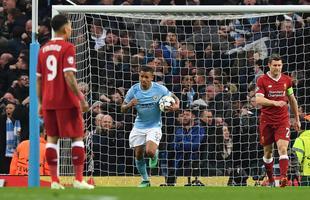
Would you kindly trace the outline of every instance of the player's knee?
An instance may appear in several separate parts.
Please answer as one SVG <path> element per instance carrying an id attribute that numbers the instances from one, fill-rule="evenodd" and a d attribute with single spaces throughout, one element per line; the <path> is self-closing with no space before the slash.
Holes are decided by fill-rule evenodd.
<path id="1" fill-rule="evenodd" d="M 156 150 L 157 149 L 153 150 L 151 149 L 146 149 L 146 156 L 152 158 L 155 156 Z"/>

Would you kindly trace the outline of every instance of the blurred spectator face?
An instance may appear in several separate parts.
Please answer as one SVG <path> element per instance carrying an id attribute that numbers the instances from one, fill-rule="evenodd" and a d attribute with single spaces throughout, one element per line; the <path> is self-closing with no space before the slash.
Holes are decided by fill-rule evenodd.
<path id="1" fill-rule="evenodd" d="M 28 62 L 23 59 L 26 59 L 22 57 L 18 57 L 18 60 L 16 64 L 17 69 L 28 69 Z"/>
<path id="2" fill-rule="evenodd" d="M 260 32 L 261 30 L 261 25 L 258 19 L 254 24 L 252 24 L 251 28 L 252 32 Z"/>
<path id="3" fill-rule="evenodd" d="M 126 34 L 120 37 L 120 42 L 122 46 L 129 46 L 129 38 L 128 34 Z"/>
<path id="4" fill-rule="evenodd" d="M 218 126 L 225 124 L 224 123 L 224 122 L 223 118 L 219 117 L 216 117 L 215 120 L 215 125 Z"/>
<path id="5" fill-rule="evenodd" d="M 256 0 L 243 0 L 244 5 L 255 5 L 256 4 Z"/>
<path id="6" fill-rule="evenodd" d="M 230 27 L 228 26 L 220 26 L 218 31 L 218 35 L 219 33 L 220 37 L 225 38 L 227 38 L 230 31 Z"/>
<path id="7" fill-rule="evenodd" d="M 230 132 L 228 126 L 224 125 L 222 129 L 223 130 L 223 134 L 224 140 L 226 140 L 230 139 Z"/>
<path id="8" fill-rule="evenodd" d="M 87 83 L 83 82 L 79 82 L 78 85 L 79 92 L 80 90 L 84 95 L 88 93 L 89 91 L 89 87 Z"/>
<path id="9" fill-rule="evenodd" d="M 105 41 L 107 45 L 114 45 L 118 43 L 119 38 L 114 34 L 110 32 L 110 33 L 107 34 Z"/>
<path id="10" fill-rule="evenodd" d="M 25 30 L 27 33 L 31 33 L 32 31 L 32 20 L 27 20 L 27 22 L 25 24 Z"/>
<path id="11" fill-rule="evenodd" d="M 212 125 L 213 117 L 213 115 L 211 111 L 205 110 L 204 110 L 201 115 L 200 119 L 204 122 L 209 125 Z"/>
<path id="12" fill-rule="evenodd" d="M 182 79 L 182 83 L 183 87 L 190 88 L 191 88 L 194 82 L 193 77 L 189 75 L 188 75 L 184 76 L 184 78 Z"/>
<path id="13" fill-rule="evenodd" d="M 121 95 L 119 94 L 121 93 L 116 92 L 115 93 L 111 95 L 111 100 L 117 104 L 122 104 L 123 103 L 123 99 Z"/>
<path id="14" fill-rule="evenodd" d="M 195 118 L 195 116 L 192 112 L 188 111 L 184 111 L 182 117 L 182 122 L 181 120 L 182 126 L 188 126 L 193 125 L 193 122 Z"/>
<path id="15" fill-rule="evenodd" d="M 287 33 L 288 34 L 293 32 L 293 22 L 288 20 L 284 20 L 281 24 L 280 31 L 283 32 Z"/>
<path id="16" fill-rule="evenodd" d="M 174 46 L 177 42 L 177 38 L 175 33 L 168 32 L 166 38 L 166 42 L 172 46 Z"/>
<path id="17" fill-rule="evenodd" d="M 210 44 L 204 49 L 205 57 L 207 58 L 211 58 L 212 56 L 212 45 Z"/>
<path id="18" fill-rule="evenodd" d="M 158 69 L 156 68 L 161 67 L 162 63 L 162 62 L 163 61 L 158 58 L 154 58 L 152 61 L 147 64 L 149 66 L 153 68 L 155 70 L 153 71 L 158 71 Z"/>
<path id="19" fill-rule="evenodd" d="M 91 34 L 93 37 L 100 38 L 103 33 L 103 27 L 95 25 L 96 24 L 91 24 L 90 28 Z"/>
<path id="20" fill-rule="evenodd" d="M 195 22 L 194 20 L 193 27 L 193 32 L 197 32 L 195 33 L 201 32 L 202 27 L 205 26 L 204 22 L 201 20 L 196 20 Z"/>
<path id="21" fill-rule="evenodd" d="M 208 85 L 206 89 L 206 96 L 207 100 L 211 100 L 214 99 L 215 95 L 216 97 L 215 87 L 212 85 Z"/>
<path id="22" fill-rule="evenodd" d="M 100 0 L 98 4 L 103 5 L 113 5 L 114 4 L 114 0 Z"/>
<path id="23" fill-rule="evenodd" d="M 113 128 L 113 118 L 109 115 L 104 115 L 101 120 L 101 127 L 106 130 L 109 130 Z"/>
<path id="24" fill-rule="evenodd" d="M 11 118 L 13 113 L 15 109 L 15 105 L 10 103 L 9 102 L 6 106 L 6 114 L 8 118 Z"/>
<path id="25" fill-rule="evenodd" d="M 29 77 L 26 75 L 22 75 L 21 77 L 20 75 L 19 81 L 21 86 L 28 87 L 29 87 Z"/>
<path id="26" fill-rule="evenodd" d="M 1 99 L 5 99 L 10 102 L 16 102 L 16 100 L 12 94 L 8 92 L 6 93 L 5 93 Z"/>
<path id="27" fill-rule="evenodd" d="M 115 51 L 113 55 L 113 56 L 115 60 L 115 61 L 122 62 L 124 57 L 124 53 L 123 49 L 118 49 L 120 50 Z"/>
<path id="28" fill-rule="evenodd" d="M 96 115 L 95 120 L 95 125 L 97 126 L 101 126 L 101 122 L 104 115 L 100 113 Z"/>
<path id="29" fill-rule="evenodd" d="M 96 114 L 98 114 L 102 112 L 101 108 L 102 102 L 99 101 L 95 102 L 92 106 L 92 112 Z"/>
<path id="30" fill-rule="evenodd" d="M 182 44 L 179 50 L 180 54 L 181 57 L 184 58 L 191 58 L 195 57 L 194 46 L 190 44 Z"/>
<path id="31" fill-rule="evenodd" d="M 4 66 L 11 60 L 9 59 L 13 59 L 13 58 L 12 54 L 8 53 L 3 53 L 0 57 L 0 67 L 3 68 L 4 68 Z"/>
<path id="32" fill-rule="evenodd" d="M 3 0 L 3 3 L 2 3 L 4 10 L 7 10 L 12 8 L 16 8 L 16 0 Z"/>

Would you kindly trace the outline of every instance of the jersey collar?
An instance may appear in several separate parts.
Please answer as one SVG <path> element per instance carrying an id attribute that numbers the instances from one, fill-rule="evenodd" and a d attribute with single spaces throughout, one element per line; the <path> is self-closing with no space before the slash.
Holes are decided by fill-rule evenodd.
<path id="1" fill-rule="evenodd" d="M 282 75 L 281 73 L 280 76 L 276 79 L 274 78 L 270 75 L 270 71 L 267 72 L 268 77 L 269 77 L 273 80 L 277 82 L 279 81 Z"/>

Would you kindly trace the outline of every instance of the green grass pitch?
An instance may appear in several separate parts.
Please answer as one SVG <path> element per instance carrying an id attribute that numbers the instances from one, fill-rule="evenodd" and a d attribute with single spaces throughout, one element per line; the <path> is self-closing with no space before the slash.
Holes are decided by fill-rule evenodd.
<path id="1" fill-rule="evenodd" d="M 146 188 L 124 187 L 96 187 L 95 190 L 79 190 L 67 188 L 62 191 L 57 190 L 57 191 L 46 188 L 0 188 L 0 199 L 3 200 L 78 200 L 205 200 L 203 199 L 212 200 L 260 200 L 264 199 L 273 200 L 304 200 L 309 199 L 310 193 L 310 187 L 292 187 L 280 188 L 258 187 L 210 187 L 154 187 Z"/>

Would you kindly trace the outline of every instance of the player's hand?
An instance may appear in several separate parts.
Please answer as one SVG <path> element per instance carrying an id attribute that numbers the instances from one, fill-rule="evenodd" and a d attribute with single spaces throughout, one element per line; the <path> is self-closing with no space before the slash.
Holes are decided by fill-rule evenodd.
<path id="1" fill-rule="evenodd" d="M 87 112 L 89 109 L 89 103 L 88 105 L 87 101 L 83 100 L 81 102 L 80 100 L 80 105 L 82 113 L 83 112 Z"/>
<path id="2" fill-rule="evenodd" d="M 295 120 L 294 124 L 293 125 L 293 126 L 296 132 L 297 131 L 298 132 L 299 131 L 301 127 L 301 124 L 300 120 Z"/>
<path id="3" fill-rule="evenodd" d="M 134 98 L 126 105 L 131 108 L 132 107 L 133 107 L 138 104 L 138 100 Z"/>
<path id="4" fill-rule="evenodd" d="M 283 101 L 274 101 L 274 106 L 281 107 L 285 106 L 286 104 L 287 106 L 287 102 Z"/>
<path id="5" fill-rule="evenodd" d="M 178 110 L 179 109 L 179 105 L 175 103 L 173 104 L 172 105 L 165 108 L 166 111 L 169 112 L 173 112 Z"/>
<path id="6" fill-rule="evenodd" d="M 41 116 L 41 119 L 43 115 L 42 110 L 42 106 L 39 102 L 38 107 L 38 114 L 40 118 Z"/>

